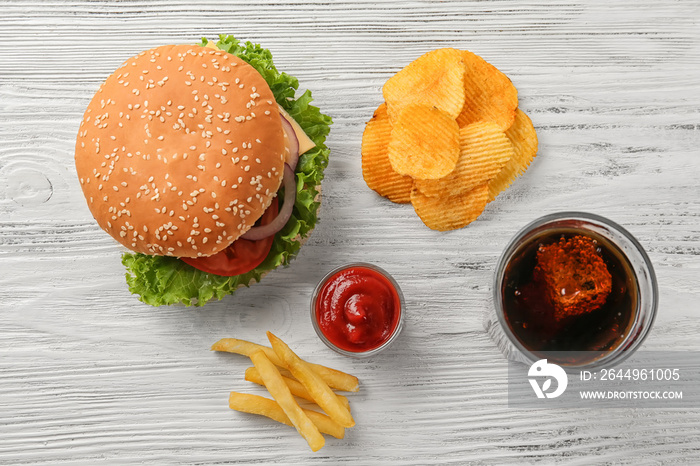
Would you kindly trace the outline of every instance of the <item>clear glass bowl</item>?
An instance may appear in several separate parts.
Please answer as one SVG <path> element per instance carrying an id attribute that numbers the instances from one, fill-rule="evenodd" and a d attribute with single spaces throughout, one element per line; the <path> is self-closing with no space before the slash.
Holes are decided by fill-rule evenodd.
<path id="1" fill-rule="evenodd" d="M 635 316 L 623 340 L 613 348 L 591 361 L 580 364 L 568 364 L 572 368 L 597 368 L 615 365 L 630 356 L 642 343 L 650 331 L 656 315 L 658 303 L 658 291 L 656 277 L 650 260 L 640 244 L 631 234 L 622 227 L 607 219 L 597 215 L 579 212 L 562 212 L 544 216 L 527 225 L 515 235 L 505 249 L 496 266 L 493 289 L 493 299 L 495 315 L 488 315 L 485 324 L 488 333 L 507 358 L 529 364 L 543 358 L 540 354 L 525 347 L 511 329 L 506 319 L 504 308 L 504 281 L 507 266 L 522 246 L 528 243 L 534 238 L 552 231 L 565 231 L 602 237 L 618 249 L 626 259 L 631 270 L 637 295 Z"/>
<path id="2" fill-rule="evenodd" d="M 355 358 L 367 358 L 378 354 L 383 351 L 393 343 L 397 338 L 402 330 L 404 319 L 404 298 L 400 287 L 391 275 L 381 268 L 373 264 L 361 262 L 357 262 L 344 265 L 333 269 L 320 280 L 313 292 L 310 307 L 311 319 L 314 329 L 321 340 L 331 349 L 342 355 Z M 399 313 L 398 320 L 392 334 L 386 341 L 376 348 L 364 351 L 349 351 L 339 347 L 329 340 L 320 328 L 316 313 L 316 306 L 320 291 L 327 281 L 338 273 L 351 268 L 365 268 L 375 272 L 383 276 L 394 288 L 399 298 Z"/>

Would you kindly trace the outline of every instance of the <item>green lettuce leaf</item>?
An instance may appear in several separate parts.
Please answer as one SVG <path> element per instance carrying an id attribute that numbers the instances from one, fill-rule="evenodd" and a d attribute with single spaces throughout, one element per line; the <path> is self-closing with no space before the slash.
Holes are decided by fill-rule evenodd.
<path id="1" fill-rule="evenodd" d="M 242 43 L 230 35 L 221 35 L 216 45 L 220 49 L 237 56 L 251 65 L 265 78 L 277 101 L 297 122 L 317 146 L 301 156 L 296 169 L 297 181 L 297 196 L 292 216 L 286 226 L 276 234 L 272 249 L 262 264 L 250 272 L 232 277 L 224 277 L 203 272 L 173 257 L 153 256 L 136 253 L 123 253 L 122 262 L 127 269 L 126 281 L 131 292 L 138 295 L 142 302 L 155 306 L 181 303 L 188 306 L 201 306 L 213 299 L 221 300 L 224 296 L 234 293 L 237 288 L 259 281 L 264 274 L 280 266 L 286 266 L 297 254 L 301 245 L 300 240 L 306 238 L 316 225 L 318 207 L 316 186 L 320 186 L 329 158 L 329 150 L 325 144 L 325 140 L 330 131 L 331 118 L 321 113 L 319 109 L 311 105 L 312 97 L 309 90 L 296 97 L 299 84 L 297 79 L 276 69 L 270 51 L 250 42 Z M 202 46 L 209 42 L 203 38 Z"/>

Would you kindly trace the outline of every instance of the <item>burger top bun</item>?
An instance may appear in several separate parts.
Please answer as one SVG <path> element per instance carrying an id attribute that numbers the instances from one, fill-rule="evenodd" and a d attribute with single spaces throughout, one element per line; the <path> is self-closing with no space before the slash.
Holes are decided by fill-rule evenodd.
<path id="1" fill-rule="evenodd" d="M 87 107 L 77 138 L 75 157 L 77 171 L 89 208 L 100 226 L 128 249 L 146 254 L 185 257 L 209 256 L 223 250 L 252 226 L 270 204 L 281 184 L 284 160 L 284 135 L 276 102 L 266 82 L 252 66 L 226 52 L 190 45 L 156 47 L 129 59 L 106 80 Z"/>

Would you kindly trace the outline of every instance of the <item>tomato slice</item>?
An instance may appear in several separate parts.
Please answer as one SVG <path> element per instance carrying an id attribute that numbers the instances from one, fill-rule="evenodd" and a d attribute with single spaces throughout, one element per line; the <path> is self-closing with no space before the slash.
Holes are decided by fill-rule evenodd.
<path id="1" fill-rule="evenodd" d="M 236 276 L 250 271 L 262 263 L 271 250 L 275 234 L 259 240 L 253 241 L 240 238 L 236 240 L 227 248 L 214 255 L 206 257 L 189 258 L 183 257 L 182 261 L 202 271 L 222 276 Z M 278 214 L 278 199 L 276 196 L 270 206 L 263 214 L 259 221 L 259 225 L 266 225 L 276 218 Z"/>

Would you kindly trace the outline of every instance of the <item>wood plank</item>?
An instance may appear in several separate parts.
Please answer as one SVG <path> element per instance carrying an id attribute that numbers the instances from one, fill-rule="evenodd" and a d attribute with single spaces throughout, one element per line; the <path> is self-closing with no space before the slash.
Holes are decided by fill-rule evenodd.
<path id="1" fill-rule="evenodd" d="M 188 463 L 241 462 L 296 464 L 340 463 L 379 464 L 552 463 L 691 464 L 700 462 L 700 412 L 654 409 L 518 411 L 507 407 L 506 362 L 482 326 L 490 305 L 494 264 L 511 236 L 530 220 L 549 212 L 574 209 L 595 212 L 623 224 L 642 242 L 656 267 L 661 297 L 661 311 L 644 349 L 699 349 L 697 320 L 700 218 L 697 148 L 700 144 L 700 5 L 694 0 L 480 1 L 281 1 L 277 2 L 142 0 L 133 2 L 3 0 L 0 11 L 0 464 Z M 325 182 L 321 222 L 291 267 L 271 272 L 262 283 L 201 309 L 147 307 L 127 292 L 119 248 L 96 224 L 86 207 L 73 166 L 73 147 L 82 112 L 102 80 L 126 58 L 146 48 L 169 43 L 192 43 L 228 32 L 271 48 L 279 68 L 297 77 L 335 122 L 328 142 L 333 152 Z M 445 46 L 474 50 L 508 74 L 519 89 L 520 104 L 531 116 L 540 136 L 540 152 L 531 169 L 466 229 L 448 233 L 433 232 L 422 225 L 410 206 L 393 204 L 373 194 L 361 179 L 359 147 L 364 124 L 381 101 L 381 85 L 395 72 L 425 51 Z M 230 336 L 263 342 L 265 329 L 283 337 L 298 354 L 359 376 L 362 392 L 350 397 L 357 426 L 312 457 L 294 430 L 227 409 L 229 390 L 264 393 L 244 380 L 245 359 L 209 352 L 212 342 Z M 309 298 L 314 285 L 331 268 L 350 261 L 372 261 L 391 272 L 404 289 L 408 315 L 403 335 L 389 351 L 368 361 L 347 360 L 329 350 L 317 339 L 309 322 Z"/>

